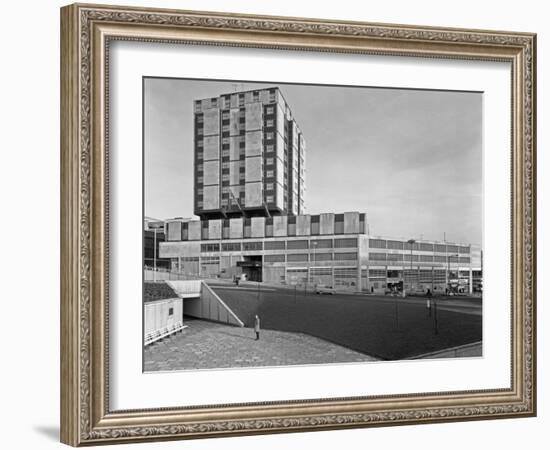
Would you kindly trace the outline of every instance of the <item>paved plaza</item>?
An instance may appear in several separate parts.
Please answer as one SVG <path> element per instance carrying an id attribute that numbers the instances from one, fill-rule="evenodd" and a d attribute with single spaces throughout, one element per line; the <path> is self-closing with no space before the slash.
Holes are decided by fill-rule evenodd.
<path id="1" fill-rule="evenodd" d="M 480 342 L 482 338 L 482 299 L 478 297 L 446 297 L 432 298 L 432 309 L 427 309 L 427 297 L 410 297 L 404 298 L 378 295 L 352 294 L 316 295 L 309 291 L 278 288 L 249 285 L 240 287 L 219 283 L 210 283 L 212 287 L 220 297 L 248 327 L 253 326 L 254 315 L 258 314 L 261 318 L 263 327 L 272 330 L 303 333 L 383 360 L 395 360 L 411 358 L 456 347 Z"/>
<path id="2" fill-rule="evenodd" d="M 270 330 L 262 330 L 260 341 L 255 341 L 254 329 L 235 327 L 202 320 L 186 320 L 187 328 L 173 336 L 146 347 L 144 351 L 144 371 L 168 371 L 173 370 L 271 366 L 363 362 L 376 360 L 377 359 L 332 343 L 302 333 Z"/>

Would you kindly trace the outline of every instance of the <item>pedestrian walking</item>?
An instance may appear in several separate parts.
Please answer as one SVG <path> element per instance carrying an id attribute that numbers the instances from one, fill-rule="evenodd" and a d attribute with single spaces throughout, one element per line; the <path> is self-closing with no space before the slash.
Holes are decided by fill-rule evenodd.
<path id="1" fill-rule="evenodd" d="M 254 328 L 254 329 L 256 336 L 256 340 L 259 340 L 260 338 L 260 319 L 258 315 L 255 315 Z"/>

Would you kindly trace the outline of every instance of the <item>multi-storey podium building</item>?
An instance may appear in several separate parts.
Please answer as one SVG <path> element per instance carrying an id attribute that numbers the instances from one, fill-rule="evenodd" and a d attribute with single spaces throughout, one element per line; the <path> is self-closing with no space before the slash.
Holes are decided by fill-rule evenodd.
<path id="1" fill-rule="evenodd" d="M 400 289 L 439 292 L 450 290 L 469 292 L 481 287 L 481 253 L 480 248 L 467 244 L 407 239 L 389 239 L 367 235 L 367 215 L 359 212 L 305 214 L 305 139 L 278 87 L 253 91 L 231 93 L 218 97 L 194 101 L 195 141 L 195 184 L 194 211 L 199 220 L 179 219 L 167 220 L 165 228 L 166 238 L 160 245 L 160 257 L 170 259 L 172 270 L 192 277 L 229 278 L 245 273 L 250 280 L 286 284 L 320 284 L 353 291 L 381 292 Z"/>

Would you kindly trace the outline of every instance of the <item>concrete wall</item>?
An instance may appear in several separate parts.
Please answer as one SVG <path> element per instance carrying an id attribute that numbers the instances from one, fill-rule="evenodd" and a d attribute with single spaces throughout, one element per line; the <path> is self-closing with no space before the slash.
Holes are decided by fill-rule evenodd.
<path id="1" fill-rule="evenodd" d="M 334 214 L 332 213 L 323 213 L 325 214 L 320 214 L 320 234 L 323 235 L 327 235 L 334 234 Z"/>
<path id="2" fill-rule="evenodd" d="M 176 280 L 172 281 L 165 281 L 176 293 L 179 298 L 190 298 L 199 296 L 201 292 L 202 280 Z"/>
<path id="3" fill-rule="evenodd" d="M 255 207 L 262 206 L 263 202 L 263 183 L 260 181 L 256 182 L 247 182 L 245 185 L 245 207 Z M 247 166 L 247 173 L 248 171 L 248 164 Z M 256 159 L 261 159 L 260 157 Z M 247 175 L 248 178 L 248 172 Z"/>
<path id="4" fill-rule="evenodd" d="M 221 239 L 222 229 L 222 221 L 223 220 L 220 219 L 216 220 L 209 220 L 208 223 L 208 235 L 209 239 Z"/>
<path id="5" fill-rule="evenodd" d="M 265 218 L 263 217 L 254 217 L 252 218 L 251 219 L 251 237 L 256 238 L 265 236 Z"/>
<path id="6" fill-rule="evenodd" d="M 219 208 L 220 205 L 219 186 L 218 184 L 210 186 L 203 186 L 203 210 L 215 209 Z"/>
<path id="7" fill-rule="evenodd" d="M 308 215 L 300 215 L 302 216 L 297 216 L 296 225 L 296 235 L 299 236 L 307 236 L 311 234 L 311 217 Z"/>
<path id="8" fill-rule="evenodd" d="M 344 215 L 344 234 L 357 234 L 360 232 L 359 213 L 357 212 L 345 212 Z"/>
<path id="9" fill-rule="evenodd" d="M 146 303 L 144 309 L 145 309 L 144 328 L 145 335 L 174 325 L 175 323 L 183 321 L 183 300 L 180 298 L 176 298 L 172 299 L 160 300 Z M 169 313 L 171 309 L 172 314 Z"/>
<path id="10" fill-rule="evenodd" d="M 244 324 L 234 313 L 215 293 L 206 283 L 202 282 L 201 285 L 200 298 L 186 299 L 184 302 L 183 313 L 188 316 L 198 318 L 210 320 L 229 324 L 242 327 Z"/>
<path id="11" fill-rule="evenodd" d="M 239 135 L 240 131 L 240 126 L 239 122 L 240 112 L 239 108 L 232 108 L 230 111 L 230 136 L 235 136 Z"/>
<path id="12" fill-rule="evenodd" d="M 176 222 L 168 222 L 167 225 L 167 229 L 166 240 L 169 241 L 177 241 L 181 240 L 182 234 L 182 223 L 178 221 Z"/>
<path id="13" fill-rule="evenodd" d="M 233 239 L 238 239 L 243 237 L 243 219 L 241 218 L 232 218 L 234 219 L 230 219 L 230 238 Z"/>
<path id="14" fill-rule="evenodd" d="M 245 135 L 245 153 L 246 157 L 257 156 L 261 156 L 262 154 L 263 143 L 262 142 L 262 131 L 248 131 Z"/>
<path id="15" fill-rule="evenodd" d="M 247 103 L 245 106 L 245 126 L 247 131 L 257 130 L 261 130 L 263 125 L 263 106 L 259 101 L 254 103 Z"/>
<path id="16" fill-rule="evenodd" d="M 273 219 L 273 234 L 276 238 L 277 237 L 287 236 L 287 216 L 274 216 Z"/>
<path id="17" fill-rule="evenodd" d="M 219 109 L 209 109 L 204 111 L 204 135 L 206 136 L 219 134 Z"/>
<path id="18" fill-rule="evenodd" d="M 188 223 L 188 239 L 191 240 L 200 240 L 201 238 L 201 225 L 200 221 L 192 221 Z"/>
<path id="19" fill-rule="evenodd" d="M 176 258 L 184 255 L 187 256 L 198 256 L 200 251 L 200 243 L 196 241 L 181 241 L 177 242 L 161 242 L 159 245 L 159 258 Z"/>
<path id="20" fill-rule="evenodd" d="M 214 136 L 205 136 L 203 140 L 203 160 L 207 161 L 208 160 L 219 160 L 219 139 L 218 134 Z"/>

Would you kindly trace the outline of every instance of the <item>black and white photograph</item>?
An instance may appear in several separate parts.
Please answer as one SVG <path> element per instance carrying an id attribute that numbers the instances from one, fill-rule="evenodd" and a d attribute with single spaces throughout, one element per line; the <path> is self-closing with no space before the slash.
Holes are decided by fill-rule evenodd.
<path id="1" fill-rule="evenodd" d="M 161 371 L 348 363 L 431 358 L 482 357 L 483 238 L 482 233 L 482 126 L 483 96 L 481 92 L 255 82 L 144 77 L 143 82 L 143 235 L 144 371 Z"/>

